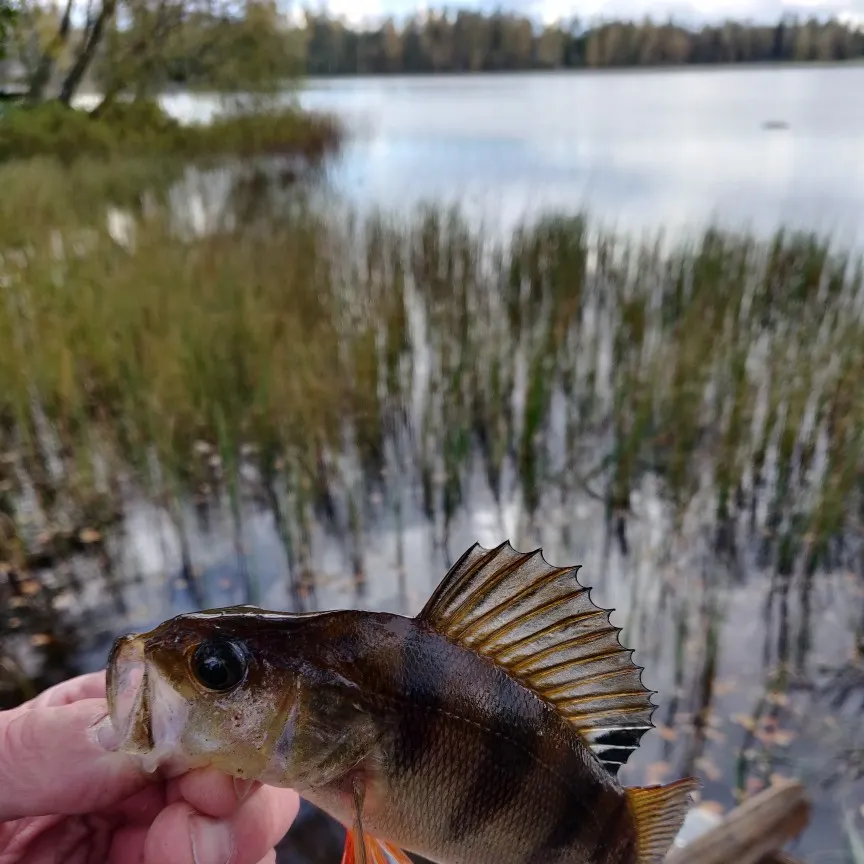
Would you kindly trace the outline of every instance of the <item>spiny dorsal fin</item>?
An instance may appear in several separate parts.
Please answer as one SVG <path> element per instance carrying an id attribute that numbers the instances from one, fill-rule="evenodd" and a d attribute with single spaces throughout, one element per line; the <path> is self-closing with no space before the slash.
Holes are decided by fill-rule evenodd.
<path id="1" fill-rule="evenodd" d="M 637 840 L 637 864 L 658 864 L 664 860 L 681 828 L 690 805 L 690 795 L 698 789 L 699 783 L 695 778 L 686 778 L 664 786 L 644 787 L 630 787 L 625 790 L 630 810 L 636 826 Z"/>
<path id="2" fill-rule="evenodd" d="M 650 720 L 654 710 L 650 692 L 641 682 L 642 668 L 632 662 L 632 652 L 621 646 L 618 637 L 620 630 L 610 624 L 609 611 L 592 604 L 589 590 L 577 582 L 578 567 L 558 568 L 547 564 L 540 550 L 520 554 L 507 542 L 491 551 L 474 544 L 450 570 L 418 616 L 445 637 L 493 661 L 569 719 L 613 777 L 637 747 L 643 734 L 654 726 Z"/>

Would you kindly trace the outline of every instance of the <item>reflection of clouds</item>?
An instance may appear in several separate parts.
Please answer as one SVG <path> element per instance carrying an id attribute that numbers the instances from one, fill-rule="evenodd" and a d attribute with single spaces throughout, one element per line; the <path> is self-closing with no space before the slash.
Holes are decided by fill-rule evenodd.
<path id="1" fill-rule="evenodd" d="M 691 70 L 426 79 L 403 78 L 322 83 L 304 93 L 307 102 L 356 115 L 364 112 L 373 130 L 348 147 L 336 176 L 347 181 L 345 189 L 363 201 L 401 208 L 429 198 L 464 203 L 469 213 L 500 224 L 549 208 L 575 210 L 589 206 L 596 217 L 625 229 L 696 230 L 709 221 L 770 232 L 782 223 L 820 230 L 832 228 L 848 239 L 864 240 L 859 215 L 864 196 L 864 163 L 860 159 L 860 141 L 864 131 L 864 105 L 851 97 L 864 83 L 864 68 L 764 70 Z M 788 130 L 764 130 L 767 120 L 788 122 Z"/>

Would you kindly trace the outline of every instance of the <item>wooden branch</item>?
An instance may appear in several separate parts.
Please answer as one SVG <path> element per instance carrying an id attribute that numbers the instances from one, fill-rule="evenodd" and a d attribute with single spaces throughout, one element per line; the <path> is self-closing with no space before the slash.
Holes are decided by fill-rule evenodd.
<path id="1" fill-rule="evenodd" d="M 811 806 L 805 788 L 794 781 L 773 786 L 752 798 L 728 814 L 721 824 L 682 848 L 673 850 L 667 857 L 665 864 L 785 864 L 795 864 L 781 854 L 783 846 L 802 832 L 809 822 Z"/>

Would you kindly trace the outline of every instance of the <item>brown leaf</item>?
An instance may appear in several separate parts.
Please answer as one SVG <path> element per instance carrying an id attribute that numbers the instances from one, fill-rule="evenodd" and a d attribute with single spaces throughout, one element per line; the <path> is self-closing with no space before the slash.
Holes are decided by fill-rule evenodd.
<path id="1" fill-rule="evenodd" d="M 20 591 L 24 596 L 29 597 L 33 596 L 42 590 L 42 586 L 38 581 L 31 579 L 21 580 L 19 584 Z"/>
<path id="2" fill-rule="evenodd" d="M 719 680 L 715 683 L 713 689 L 716 696 L 720 696 L 727 695 L 736 691 L 737 687 L 737 681 L 731 678 Z"/>
<path id="3" fill-rule="evenodd" d="M 780 747 L 787 747 L 797 738 L 796 733 L 790 730 L 779 729 L 774 734 L 774 743 Z"/>
<path id="4" fill-rule="evenodd" d="M 649 764 L 645 771 L 645 785 L 650 786 L 661 785 L 669 774 L 671 767 L 669 763 L 660 761 Z"/>
<path id="5" fill-rule="evenodd" d="M 757 723 L 756 719 L 749 715 L 736 714 L 731 717 L 732 722 L 737 724 L 749 731 L 752 732 L 756 729 Z"/>
<path id="6" fill-rule="evenodd" d="M 662 724 L 657 724 L 655 728 L 663 740 L 669 742 L 673 742 L 677 740 L 678 734 L 674 728 L 666 726 Z"/>
<path id="7" fill-rule="evenodd" d="M 749 777 L 745 784 L 745 791 L 748 796 L 754 795 L 764 789 L 766 784 L 762 779 L 755 777 Z"/>
<path id="8" fill-rule="evenodd" d="M 55 640 L 48 634 L 34 634 L 31 638 L 31 644 L 35 647 L 44 647 L 50 644 Z"/>
<path id="9" fill-rule="evenodd" d="M 719 781 L 722 777 L 722 773 L 718 767 L 711 760 L 706 757 L 701 757 L 695 761 L 695 765 L 698 770 L 702 772 L 707 779 L 713 781 Z"/>
<path id="10" fill-rule="evenodd" d="M 85 544 L 92 544 L 100 542 L 102 538 L 101 534 L 98 530 L 91 528 L 84 528 L 79 533 L 79 540 Z"/>

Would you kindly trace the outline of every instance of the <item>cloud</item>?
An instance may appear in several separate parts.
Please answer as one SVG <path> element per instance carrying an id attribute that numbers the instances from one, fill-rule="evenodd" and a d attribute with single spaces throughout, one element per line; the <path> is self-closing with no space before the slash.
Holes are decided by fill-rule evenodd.
<path id="1" fill-rule="evenodd" d="M 388 15 L 403 16 L 428 5 L 479 9 L 489 11 L 501 8 L 510 9 L 546 22 L 577 16 L 583 20 L 601 16 L 608 18 L 641 18 L 648 14 L 656 19 L 670 16 L 683 23 L 695 23 L 730 18 L 739 20 L 776 21 L 785 14 L 844 17 L 849 20 L 864 20 L 864 0 L 796 0 L 795 4 L 776 0 L 644 0 L 466 0 L 460 3 L 429 3 L 416 0 L 317 0 L 311 6 L 326 9 L 356 24 Z"/>

